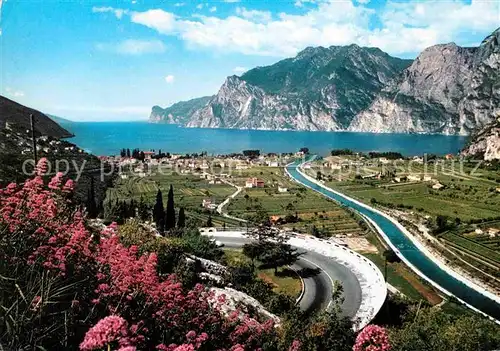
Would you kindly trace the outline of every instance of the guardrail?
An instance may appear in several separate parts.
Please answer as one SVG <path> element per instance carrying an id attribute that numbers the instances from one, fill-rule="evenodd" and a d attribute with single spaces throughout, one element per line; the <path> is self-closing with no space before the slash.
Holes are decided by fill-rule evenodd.
<path id="1" fill-rule="evenodd" d="M 328 240 L 322 239 L 307 235 L 290 232 L 288 232 L 289 239 L 288 243 L 296 247 L 317 253 L 323 256 L 331 259 L 349 269 L 356 277 L 361 287 L 361 304 L 353 319 L 358 322 L 355 326 L 356 331 L 364 328 L 375 316 L 379 311 L 385 301 L 387 294 L 387 289 L 383 275 L 376 265 L 361 255 L 346 247 Z M 205 232 L 201 234 L 208 235 L 234 237 L 246 237 L 246 231 L 226 231 L 224 232 Z"/>

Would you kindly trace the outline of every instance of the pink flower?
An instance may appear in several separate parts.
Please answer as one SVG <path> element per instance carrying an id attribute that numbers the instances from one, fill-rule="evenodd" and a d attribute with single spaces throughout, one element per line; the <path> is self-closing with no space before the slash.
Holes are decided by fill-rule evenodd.
<path id="1" fill-rule="evenodd" d="M 195 349 L 193 345 L 191 344 L 184 344 L 175 348 L 174 351 L 194 351 Z"/>
<path id="2" fill-rule="evenodd" d="M 38 162 L 36 166 L 36 175 L 38 176 L 42 176 L 46 174 L 47 172 L 48 165 L 48 161 L 47 158 L 41 158 Z"/>
<path id="3" fill-rule="evenodd" d="M 293 344 L 289 347 L 288 351 L 300 351 L 301 343 L 299 340 L 295 340 L 291 343 Z"/>
<path id="4" fill-rule="evenodd" d="M 51 180 L 48 185 L 49 188 L 55 190 L 59 190 L 61 185 L 61 181 L 64 173 L 58 172 Z"/>
<path id="5" fill-rule="evenodd" d="M 353 351 L 387 351 L 391 349 L 391 346 L 389 342 L 389 338 L 386 329 L 376 325 L 368 325 L 359 333 L 356 339 L 355 344 L 353 347 Z"/>
<path id="6" fill-rule="evenodd" d="M 72 193 L 74 190 L 74 181 L 70 179 L 68 180 L 67 180 L 63 187 L 62 191 L 65 193 Z"/>
<path id="7" fill-rule="evenodd" d="M 94 350 L 102 348 L 114 342 L 121 344 L 119 345 L 129 346 L 128 331 L 127 323 L 123 318 L 113 315 L 101 319 L 95 326 L 88 330 L 84 338 L 84 340 L 80 345 L 80 350 Z"/>

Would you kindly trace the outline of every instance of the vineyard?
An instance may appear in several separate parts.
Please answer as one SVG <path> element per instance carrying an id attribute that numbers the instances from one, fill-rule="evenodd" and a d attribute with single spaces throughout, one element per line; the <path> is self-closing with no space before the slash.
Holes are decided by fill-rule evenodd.
<path id="1" fill-rule="evenodd" d="M 243 171 L 239 177 L 234 179 L 235 183 L 242 185 L 247 177 L 257 177 L 265 181 L 266 188 L 255 188 L 245 189 L 228 205 L 227 209 L 231 215 L 243 218 L 250 218 L 260 209 L 273 216 L 278 216 L 283 218 L 287 215 L 297 215 L 301 219 L 295 223 L 284 224 L 284 226 L 305 232 L 311 232 L 314 226 L 325 236 L 344 235 L 360 235 L 363 231 L 358 222 L 360 220 L 352 213 L 344 209 L 336 203 L 297 184 L 284 175 L 283 169 L 267 167 L 257 167 Z M 287 188 L 287 192 L 281 194 L 277 189 L 278 185 Z"/>
<path id="2" fill-rule="evenodd" d="M 500 215 L 500 193 L 497 189 L 500 185 L 500 178 L 495 172 L 482 169 L 475 172 L 473 168 L 458 165 L 450 162 L 426 166 L 408 161 L 403 161 L 395 167 L 385 165 L 381 167 L 372 165 L 359 167 L 359 175 L 356 179 L 357 170 L 352 168 L 341 171 L 340 182 L 338 175 L 340 171 L 322 170 L 327 181 L 327 185 L 351 196 L 366 202 L 374 200 L 383 205 L 388 206 L 401 207 L 432 215 L 445 215 L 451 218 L 459 218 L 463 221 L 471 221 L 495 218 Z M 361 175 L 375 174 L 381 170 L 393 172 L 395 176 L 428 175 L 433 179 L 429 182 L 406 182 L 396 183 L 392 181 L 392 177 L 379 180 L 375 178 L 358 179 Z M 314 177 L 321 169 L 317 163 L 315 167 L 307 172 Z M 432 185 L 437 181 L 445 186 L 440 190 L 432 189 Z"/>

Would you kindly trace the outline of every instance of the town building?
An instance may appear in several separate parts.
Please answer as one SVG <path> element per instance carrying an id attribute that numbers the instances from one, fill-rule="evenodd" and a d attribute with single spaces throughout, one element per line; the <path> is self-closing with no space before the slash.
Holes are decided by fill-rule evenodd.
<path id="1" fill-rule="evenodd" d="M 280 193 L 284 193 L 288 192 L 288 189 L 286 187 L 278 186 L 278 192 Z"/>
<path id="2" fill-rule="evenodd" d="M 413 174 L 409 175 L 408 174 L 407 178 L 409 181 L 413 181 L 417 182 L 418 180 L 418 182 L 422 180 L 422 179 L 420 175 L 416 175 Z"/>
<path id="3" fill-rule="evenodd" d="M 260 179 L 253 177 L 255 178 L 249 178 L 246 180 L 245 187 L 248 188 L 263 188 L 265 185 L 264 181 Z"/>

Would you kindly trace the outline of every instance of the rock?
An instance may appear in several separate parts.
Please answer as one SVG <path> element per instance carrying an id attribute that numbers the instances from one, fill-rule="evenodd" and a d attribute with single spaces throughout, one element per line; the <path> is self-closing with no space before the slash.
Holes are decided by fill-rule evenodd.
<path id="1" fill-rule="evenodd" d="M 174 104 L 168 108 L 164 109 L 158 106 L 154 106 L 150 115 L 149 121 L 153 123 L 159 123 L 178 124 L 183 125 L 188 122 L 192 115 L 195 111 L 201 108 L 211 99 L 210 95 L 205 97 L 197 98 L 186 101 L 179 102 Z"/>

